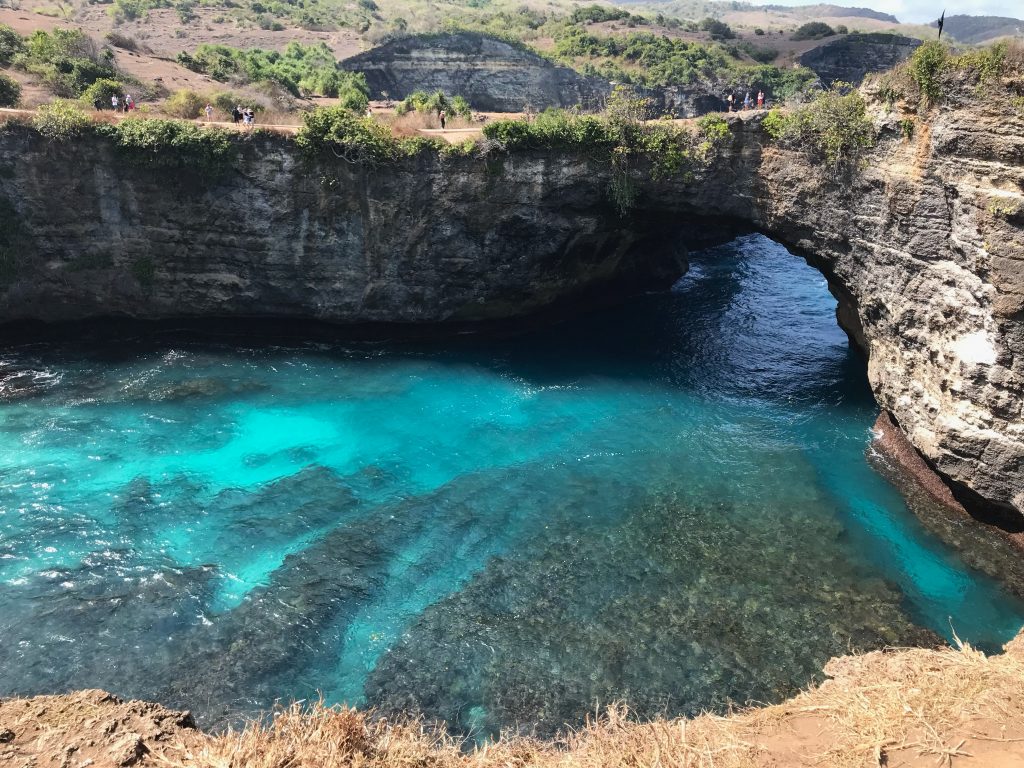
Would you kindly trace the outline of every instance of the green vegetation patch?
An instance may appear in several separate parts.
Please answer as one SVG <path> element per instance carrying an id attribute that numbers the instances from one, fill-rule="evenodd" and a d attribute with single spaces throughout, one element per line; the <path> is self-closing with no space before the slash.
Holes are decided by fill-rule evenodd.
<path id="1" fill-rule="evenodd" d="M 816 40 L 833 36 L 837 33 L 831 26 L 823 22 L 817 21 L 813 21 L 802 25 L 792 34 L 791 39 L 795 41 Z"/>
<path id="2" fill-rule="evenodd" d="M 223 173 L 231 167 L 237 155 L 237 146 L 230 133 L 220 129 L 204 127 L 188 122 L 160 119 L 127 118 L 112 126 L 102 125 L 96 126 L 96 130 L 113 138 L 118 148 L 133 162 L 150 167 L 161 168 L 188 169 L 202 174 L 215 176 Z"/>
<path id="3" fill-rule="evenodd" d="M 13 28 L 8 25 L 0 24 L 0 66 L 6 66 L 10 65 L 16 56 L 24 51 L 24 42 L 22 38 Z"/>
<path id="4" fill-rule="evenodd" d="M 0 107 L 12 107 L 16 106 L 21 96 L 21 86 L 16 81 L 0 72 Z"/>
<path id="5" fill-rule="evenodd" d="M 1024 76 L 1024 45 L 1011 41 L 1002 41 L 987 47 L 968 51 L 957 55 L 939 41 L 929 41 L 918 47 L 910 58 L 879 79 L 879 95 L 891 104 L 904 100 L 920 110 L 926 110 L 945 101 L 951 96 L 972 96 L 985 99 L 993 104 L 1010 103 L 1017 94 L 1008 81 Z"/>
<path id="6" fill-rule="evenodd" d="M 113 53 L 108 49 L 99 49 L 93 40 L 79 30 L 57 28 L 49 32 L 38 30 L 22 41 L 22 46 L 12 55 L 11 64 L 15 67 L 38 76 L 58 96 L 68 98 L 78 97 L 91 85 L 101 79 L 116 79 L 118 75 L 113 65 Z M 0 41 L 0 46 L 8 45 Z"/>
<path id="7" fill-rule="evenodd" d="M 193 54 L 182 53 L 177 56 L 178 62 L 191 70 L 208 75 L 218 81 L 272 82 L 278 84 L 294 96 L 313 95 L 340 98 L 343 107 L 356 111 L 364 111 L 367 107 L 369 90 L 364 75 L 340 70 L 330 48 L 324 43 L 305 45 L 292 41 L 283 52 L 255 49 L 243 50 L 222 45 L 203 44 Z"/>
<path id="8" fill-rule="evenodd" d="M 458 117 L 469 118 L 471 114 L 470 104 L 461 95 L 449 96 L 440 90 L 430 93 L 417 91 L 408 96 L 396 105 L 396 112 L 400 115 L 409 113 L 414 111 L 425 114 L 437 114 L 443 112 L 450 117 Z"/>
<path id="9" fill-rule="evenodd" d="M 42 105 L 38 108 L 33 123 L 36 130 L 43 136 L 53 141 L 68 141 L 79 137 L 93 126 L 91 119 L 75 104 L 69 101 L 57 100 L 49 104 Z"/>
<path id="10" fill-rule="evenodd" d="M 855 169 L 863 152 L 874 145 L 876 132 L 873 124 L 866 114 L 866 104 L 860 93 L 847 84 L 837 83 L 833 88 L 822 92 L 811 102 L 787 112 L 772 110 L 763 122 L 763 127 L 772 139 L 785 146 L 808 152 L 822 160 L 833 173 Z"/>
<path id="11" fill-rule="evenodd" d="M 610 163 L 612 169 L 609 197 L 621 214 L 634 206 L 638 192 L 638 180 L 646 175 L 655 180 L 676 177 L 689 184 L 696 172 L 708 167 L 731 138 L 727 122 L 719 115 L 710 115 L 698 121 L 696 131 L 667 122 L 647 123 L 644 118 L 650 110 L 646 100 L 636 96 L 628 89 L 620 86 L 613 91 L 606 114 L 600 116 L 580 114 L 564 110 L 547 110 L 532 121 L 510 120 L 488 124 L 482 129 L 490 150 L 505 153 L 528 150 L 551 150 L 572 152 Z"/>
<path id="12" fill-rule="evenodd" d="M 394 162 L 403 157 L 411 156 L 428 149 L 440 149 L 440 142 L 425 138 L 399 139 L 393 136 L 389 127 L 371 118 L 358 115 L 342 107 L 329 107 L 314 110 L 305 114 L 303 125 L 298 132 L 295 140 L 297 145 L 310 160 L 321 160 L 333 157 L 353 164 L 372 165 Z"/>

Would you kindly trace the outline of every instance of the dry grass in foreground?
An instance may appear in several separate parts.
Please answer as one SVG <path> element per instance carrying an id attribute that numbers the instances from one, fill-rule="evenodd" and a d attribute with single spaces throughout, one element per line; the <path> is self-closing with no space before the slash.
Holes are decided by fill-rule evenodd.
<path id="1" fill-rule="evenodd" d="M 62 696 L 10 700 L 0 703 L 0 764 L 20 767 L 132 765 L 215 768 L 304 768 L 421 766 L 425 768 L 597 768 L 616 766 L 658 766 L 662 768 L 731 768 L 795 766 L 940 766 L 1010 768 L 1024 765 L 1024 631 L 1001 655 L 987 656 L 971 648 L 879 652 L 833 659 L 824 670 L 832 679 L 780 705 L 748 710 L 736 714 L 638 723 L 630 720 L 624 708 L 614 706 L 602 717 L 555 743 L 514 737 L 469 752 L 458 741 L 417 721 L 391 722 L 350 709 L 294 706 L 277 714 L 269 724 L 254 723 L 240 731 L 209 737 L 189 727 L 189 719 L 156 705 L 121 701 L 95 690 Z"/>

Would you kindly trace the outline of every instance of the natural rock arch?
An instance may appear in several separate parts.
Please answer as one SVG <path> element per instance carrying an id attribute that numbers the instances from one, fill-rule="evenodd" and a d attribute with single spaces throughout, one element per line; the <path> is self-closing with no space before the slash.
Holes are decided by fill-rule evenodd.
<path id="1" fill-rule="evenodd" d="M 252 316 L 295 317 L 346 323 L 440 325 L 505 321 L 671 282 L 686 268 L 679 241 L 699 243 L 743 229 L 761 231 L 804 256 L 824 273 L 840 304 L 840 321 L 867 354 L 869 380 L 881 407 L 891 413 L 916 448 L 968 504 L 1009 514 L 1019 521 L 1024 505 L 1024 119 L 967 110 L 943 113 L 908 141 L 896 125 L 881 124 L 881 140 L 858 172 L 838 180 L 805 154 L 768 145 L 757 119 L 733 119 L 731 143 L 708 170 L 690 184 L 678 179 L 644 180 L 633 211 L 620 217 L 608 201 L 609 167 L 574 154 L 522 153 L 483 159 L 422 154 L 387 169 L 338 163 L 332 184 L 309 172 L 290 140 L 269 136 L 248 140 L 233 176 L 218 181 L 122 166 L 111 145 L 96 137 L 75 145 L 46 142 L 31 130 L 8 130 L 0 139 L 0 244 L 18 257 L 0 287 L 0 322 L 122 315 L 138 318 Z"/>

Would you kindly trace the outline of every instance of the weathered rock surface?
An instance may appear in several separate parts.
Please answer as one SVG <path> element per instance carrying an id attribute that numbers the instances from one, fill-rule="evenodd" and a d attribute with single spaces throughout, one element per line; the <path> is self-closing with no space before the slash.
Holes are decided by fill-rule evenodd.
<path id="1" fill-rule="evenodd" d="M 607 82 L 582 76 L 568 67 L 558 66 L 522 47 L 477 33 L 459 32 L 455 33 L 414 36 L 391 42 L 343 61 L 342 68 L 365 74 L 373 98 L 381 98 L 385 93 L 392 98 L 401 99 L 416 91 L 441 90 L 450 95 L 462 95 L 477 110 L 519 113 L 527 105 L 539 111 L 549 107 L 598 106 L 611 89 Z"/>
<path id="2" fill-rule="evenodd" d="M 159 762 L 161 757 L 184 757 L 190 749 L 202 745 L 206 737 L 198 731 L 190 712 L 170 710 L 158 704 L 138 701 L 124 701 L 113 695 L 100 690 L 84 690 L 65 695 L 41 696 L 31 699 L 9 699 L 0 701 L 0 764 L 20 768 L 125 767 Z M 154 760 L 147 760 L 152 755 L 160 755 Z"/>
<path id="3" fill-rule="evenodd" d="M 920 40 L 890 33 L 854 33 L 826 43 L 799 56 L 800 64 L 813 70 L 826 85 L 838 81 L 860 84 L 867 74 L 885 71 L 907 59 L 921 43 Z"/>
<path id="4" fill-rule="evenodd" d="M 757 117 L 732 119 L 732 142 L 709 169 L 689 182 L 640 178 L 637 205 L 623 218 L 608 201 L 608 164 L 585 156 L 527 153 L 487 158 L 422 155 L 397 165 L 378 168 L 335 163 L 333 185 L 320 182 L 323 169 L 306 167 L 289 139 L 265 136 L 247 142 L 232 177 L 218 179 L 125 166 L 113 146 L 98 138 L 74 145 L 47 142 L 28 129 L 9 128 L 0 138 L 0 249 L 12 255 L 0 272 L 0 320 L 75 320 L 104 314 L 143 318 L 234 316 L 302 317 L 347 323 L 445 324 L 510 319 L 671 283 L 686 268 L 681 243 L 745 227 L 759 230 L 791 247 L 824 272 L 839 303 L 839 319 L 868 356 L 868 377 L 879 402 L 968 508 L 984 505 L 1022 519 L 1024 497 L 1024 119 L 985 105 L 942 110 L 905 139 L 897 114 L 875 114 L 881 137 L 861 171 L 836 179 L 807 154 L 767 145 Z"/>

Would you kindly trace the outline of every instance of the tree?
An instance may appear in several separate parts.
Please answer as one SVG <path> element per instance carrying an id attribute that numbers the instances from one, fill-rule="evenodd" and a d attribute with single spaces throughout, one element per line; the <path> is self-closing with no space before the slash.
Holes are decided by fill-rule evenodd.
<path id="1" fill-rule="evenodd" d="M 19 83 L 4 74 L 0 73 L 0 107 L 14 107 L 19 101 L 21 93 L 21 87 Z"/>
<path id="2" fill-rule="evenodd" d="M 815 21 L 802 24 L 794 33 L 791 39 L 795 41 L 806 40 L 821 39 L 836 34 L 832 27 L 822 22 Z"/>
<path id="3" fill-rule="evenodd" d="M 731 39 L 735 38 L 735 34 L 727 23 L 708 17 L 700 21 L 699 28 L 709 33 L 712 39 L 717 40 Z"/>

